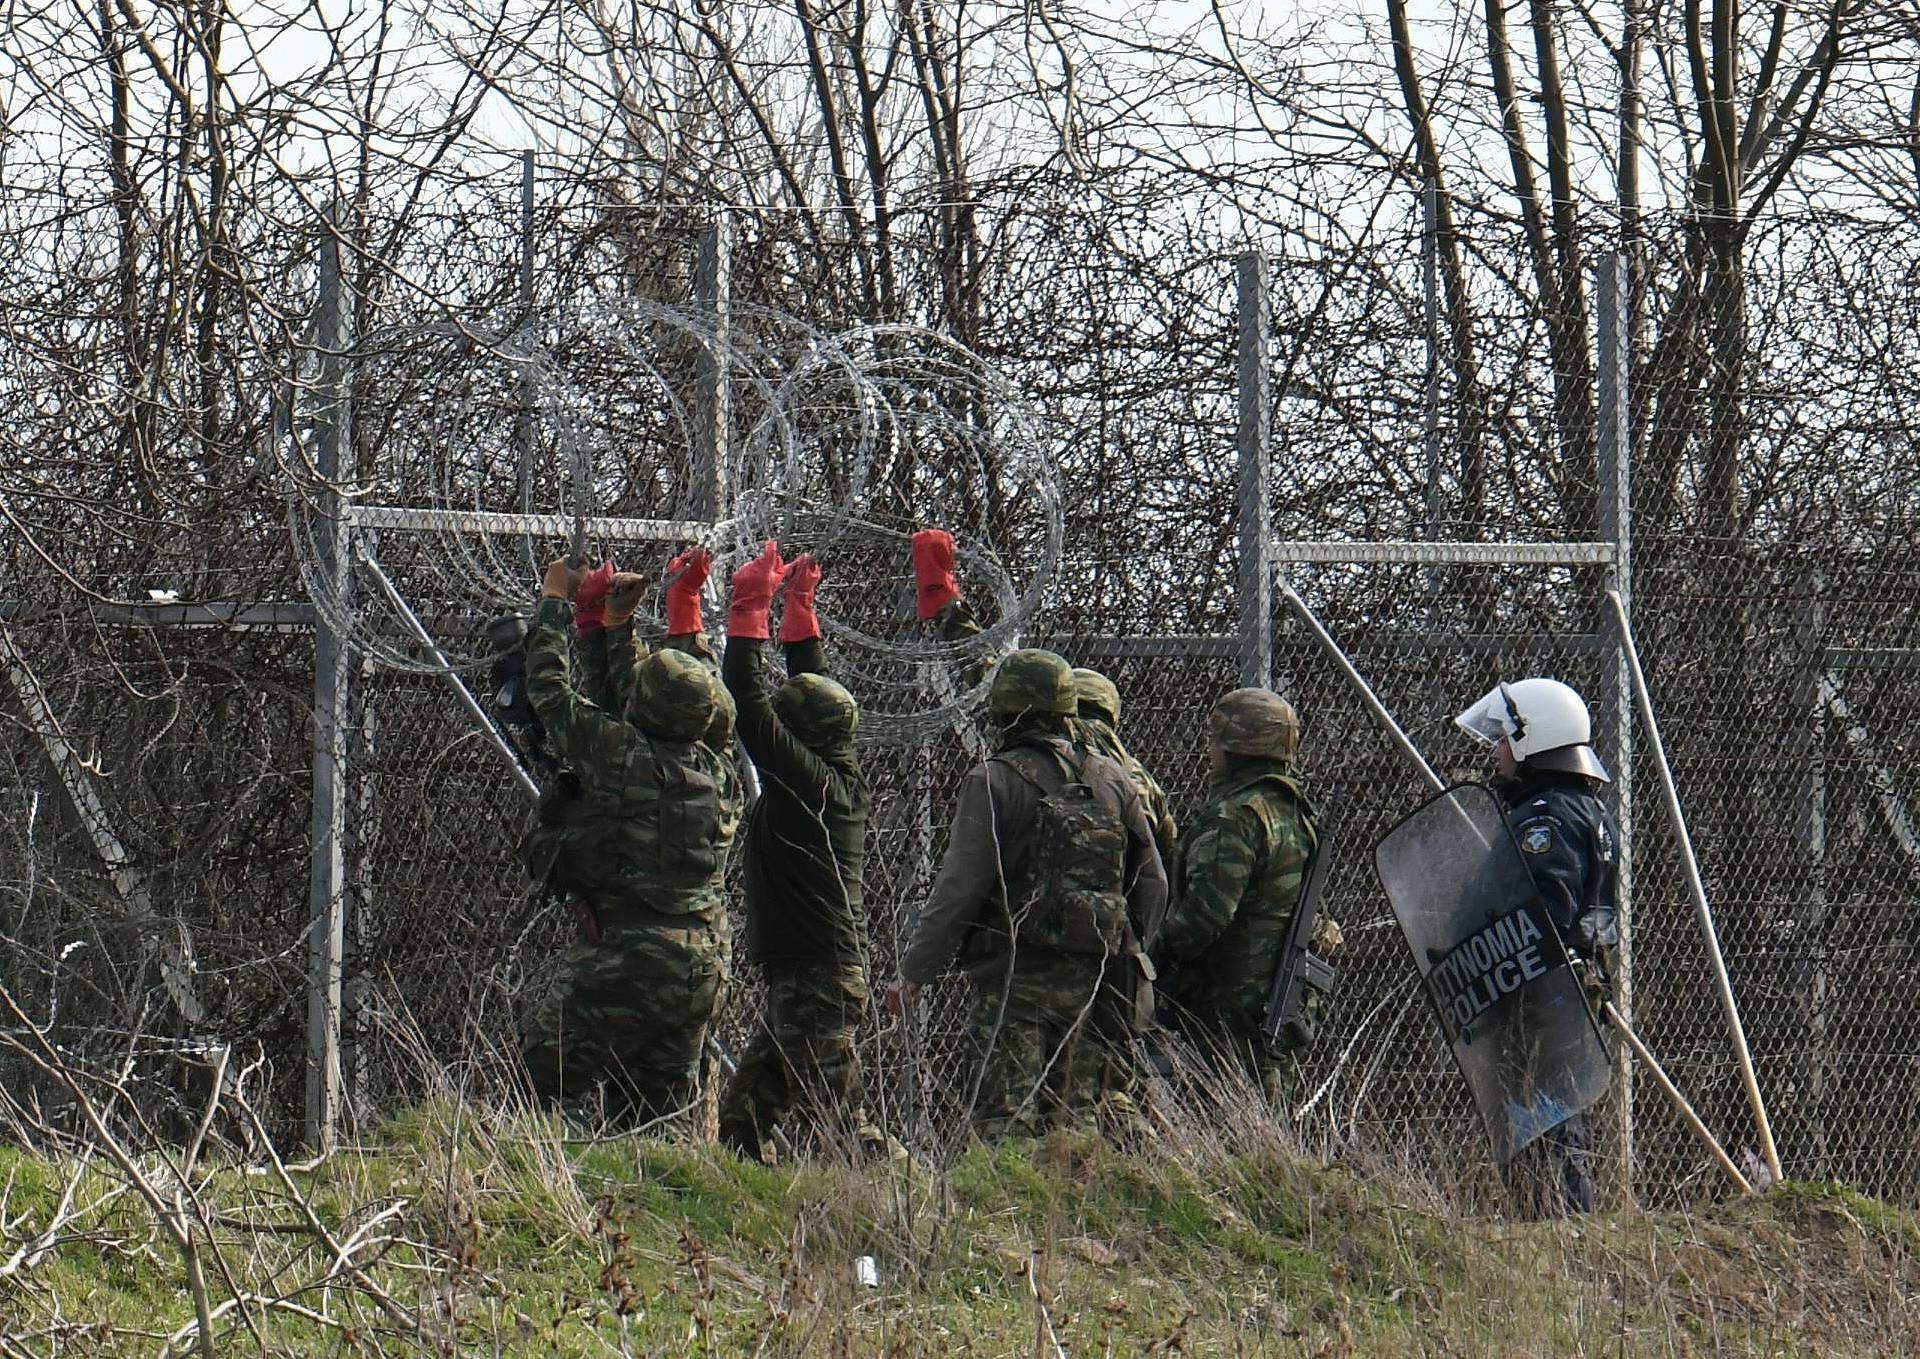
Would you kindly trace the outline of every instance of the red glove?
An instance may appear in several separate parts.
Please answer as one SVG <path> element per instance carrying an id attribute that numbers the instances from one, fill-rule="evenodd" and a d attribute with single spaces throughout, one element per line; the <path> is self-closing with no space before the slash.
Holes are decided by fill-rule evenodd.
<path id="1" fill-rule="evenodd" d="M 693 548 L 676 556 L 668 565 L 670 580 L 666 590 L 668 633 L 674 636 L 696 634 L 703 630 L 700 597 L 701 589 L 710 574 L 710 560 L 704 548 Z"/>
<path id="2" fill-rule="evenodd" d="M 768 616 L 775 590 L 786 575 L 788 568 L 782 561 L 777 542 L 769 538 L 761 555 L 736 569 L 733 576 L 727 631 L 727 637 L 765 640 L 768 636 Z"/>
<path id="3" fill-rule="evenodd" d="M 574 595 L 574 619 L 577 632 L 583 636 L 604 627 L 607 599 L 614 576 L 614 563 L 607 561 L 581 578 Z"/>
<path id="4" fill-rule="evenodd" d="M 819 638 L 821 633 L 814 605 L 815 593 L 822 576 L 821 569 L 809 552 L 790 562 L 779 639 L 784 644 L 801 642 Z"/>
<path id="5" fill-rule="evenodd" d="M 923 620 L 932 619 L 948 604 L 963 596 L 953 572 L 955 557 L 955 541 L 951 533 L 938 529 L 923 529 L 912 534 L 912 554 L 915 577 L 918 617 Z"/>

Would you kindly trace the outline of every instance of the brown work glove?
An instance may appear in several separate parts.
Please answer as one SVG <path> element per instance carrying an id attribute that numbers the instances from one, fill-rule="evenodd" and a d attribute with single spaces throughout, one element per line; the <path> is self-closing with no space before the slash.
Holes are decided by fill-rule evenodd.
<path id="1" fill-rule="evenodd" d="M 613 577 L 605 608 L 605 627 L 619 627 L 631 621 L 646 587 L 646 578 L 638 572 L 618 572 Z"/>
<path id="2" fill-rule="evenodd" d="M 570 599 L 579 581 L 579 572 L 570 566 L 566 558 L 558 558 L 548 564 L 544 572 L 542 593 L 544 598 Z"/>
<path id="3" fill-rule="evenodd" d="M 1338 954 L 1344 944 L 1344 936 L 1339 924 L 1330 916 L 1323 914 L 1317 918 L 1313 928 L 1310 941 L 1313 951 L 1323 958 L 1330 958 Z"/>

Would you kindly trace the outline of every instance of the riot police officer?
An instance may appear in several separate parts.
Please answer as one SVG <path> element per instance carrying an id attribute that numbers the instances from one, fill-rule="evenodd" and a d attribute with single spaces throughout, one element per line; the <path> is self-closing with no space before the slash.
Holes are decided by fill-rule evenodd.
<path id="1" fill-rule="evenodd" d="M 1459 728 L 1491 748 L 1495 771 L 1493 784 L 1508 808 L 1508 818 L 1531 876 L 1569 952 L 1577 955 L 1589 987 L 1604 992 L 1609 956 L 1618 943 L 1616 885 L 1618 829 L 1597 793 L 1612 777 L 1591 745 L 1591 719 L 1586 703 L 1572 687 L 1552 678 L 1534 677 L 1499 684 L 1454 719 Z M 1539 1213 L 1591 1211 L 1595 1201 L 1589 1163 L 1591 1122 L 1581 1112 L 1541 1137 L 1509 1168 L 1525 1207 Z"/>

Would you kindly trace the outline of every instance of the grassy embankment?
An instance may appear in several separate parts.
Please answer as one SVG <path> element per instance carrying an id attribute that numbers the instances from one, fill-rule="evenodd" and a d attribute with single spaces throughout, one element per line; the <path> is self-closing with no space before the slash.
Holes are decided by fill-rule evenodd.
<path id="1" fill-rule="evenodd" d="M 641 1137 L 569 1145 L 551 1120 L 525 1115 L 483 1118 L 452 1105 L 423 1108 L 309 1170 L 206 1164 L 183 1195 L 153 1152 L 136 1159 L 161 1202 L 178 1201 L 218 1354 L 902 1355 L 1255 1355 L 1888 1354 L 1920 1352 L 1916 1218 L 1834 1187 L 1784 1186 L 1762 1200 L 1705 1205 L 1687 1213 L 1614 1212 L 1576 1223 L 1524 1224 L 1450 1212 L 1430 1192 L 1297 1157 L 1270 1140 L 1184 1138 L 1125 1154 L 1086 1137 L 969 1148 L 943 1173 L 892 1167 L 747 1165 L 713 1148 Z M 187 1254 L 128 1175 L 102 1155 L 77 1179 L 73 1162 L 0 1151 L 0 1356 L 200 1353 Z M 57 1240 L 36 1254 L 33 1239 L 64 1212 Z M 856 1279 L 857 1257 L 875 1257 L 877 1287 Z"/>

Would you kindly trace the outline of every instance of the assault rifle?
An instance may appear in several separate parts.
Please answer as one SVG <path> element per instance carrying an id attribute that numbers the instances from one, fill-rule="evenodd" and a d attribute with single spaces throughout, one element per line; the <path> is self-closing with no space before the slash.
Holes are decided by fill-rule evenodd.
<path id="1" fill-rule="evenodd" d="M 1307 862 L 1302 888 L 1289 925 L 1271 985 L 1262 1026 L 1262 1037 L 1269 1052 L 1278 1056 L 1310 1044 L 1316 1032 L 1306 1004 L 1309 991 L 1324 994 L 1331 991 L 1337 971 L 1330 963 L 1310 953 L 1309 947 L 1331 859 L 1331 832 L 1319 836 Z"/>

